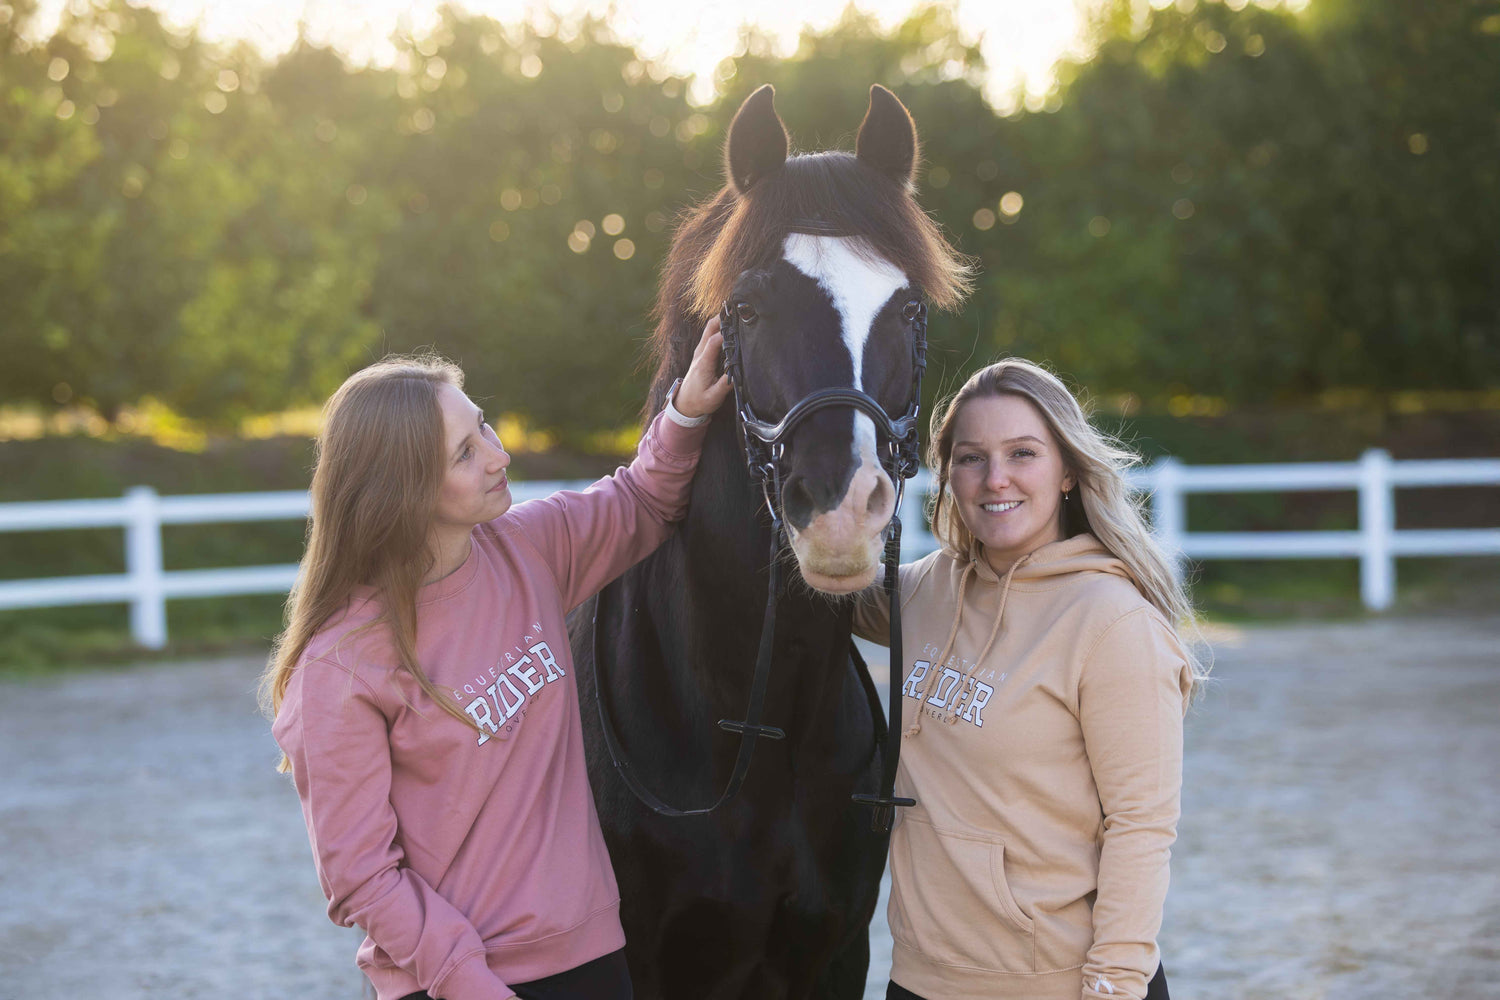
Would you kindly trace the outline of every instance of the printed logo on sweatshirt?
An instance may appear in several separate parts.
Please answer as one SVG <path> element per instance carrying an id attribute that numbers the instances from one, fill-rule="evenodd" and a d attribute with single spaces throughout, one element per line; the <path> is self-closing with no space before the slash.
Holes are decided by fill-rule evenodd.
<path id="1" fill-rule="evenodd" d="M 929 681 L 929 675 L 935 668 L 930 660 L 916 660 L 902 687 L 902 695 L 923 700 L 925 694 L 924 704 L 942 712 L 950 713 L 978 728 L 983 728 L 982 711 L 994 694 L 994 687 L 973 676 L 967 676 L 969 664 L 955 655 L 950 657 L 947 663 L 936 668 L 940 673 Z M 999 680 L 1003 682 L 1006 675 L 1001 673 Z"/>
<path id="2" fill-rule="evenodd" d="M 466 696 L 473 698 L 465 706 L 465 710 L 482 729 L 489 730 L 477 737 L 477 746 L 482 746 L 503 727 L 508 736 L 525 716 L 530 700 L 546 686 L 567 676 L 545 640 L 537 640 L 535 635 L 526 635 L 512 652 L 508 651 L 484 673 L 454 692 L 455 699 L 462 703 Z M 533 623 L 532 631 L 541 632 L 540 623 Z"/>

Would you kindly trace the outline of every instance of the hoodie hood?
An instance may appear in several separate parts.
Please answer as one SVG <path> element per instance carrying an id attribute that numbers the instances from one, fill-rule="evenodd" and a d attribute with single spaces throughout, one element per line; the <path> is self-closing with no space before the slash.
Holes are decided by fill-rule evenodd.
<path id="1" fill-rule="evenodd" d="M 1110 553 L 1091 533 L 1081 533 L 1070 538 L 1047 544 L 1022 557 L 1010 572 L 1012 585 L 1020 589 L 1047 589 L 1064 577 L 1080 573 L 1105 573 L 1136 582 L 1124 563 Z M 984 557 L 982 544 L 973 542 L 968 557 L 970 566 L 979 580 L 992 584 L 1003 584 L 1003 577 L 995 572 Z"/>

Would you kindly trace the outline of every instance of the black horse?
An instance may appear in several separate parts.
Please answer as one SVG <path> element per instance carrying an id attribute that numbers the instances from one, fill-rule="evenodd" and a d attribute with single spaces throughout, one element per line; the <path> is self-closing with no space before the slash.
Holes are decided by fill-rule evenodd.
<path id="1" fill-rule="evenodd" d="M 751 482 L 734 413 L 727 405 L 711 422 L 686 522 L 664 545 L 574 616 L 574 635 L 595 800 L 619 881 L 631 971 L 640 1000 L 861 997 L 868 966 L 868 933 L 886 853 L 886 839 L 850 794 L 877 790 L 882 711 L 869 675 L 851 659 L 849 602 L 836 599 L 873 582 L 896 497 L 871 417 L 844 406 L 814 412 L 789 435 L 781 497 L 793 578 L 777 606 L 774 657 L 762 721 L 785 731 L 782 741 L 761 740 L 740 793 L 710 815 L 668 819 L 645 807 L 618 777 L 602 738 L 594 700 L 600 687 L 634 774 L 659 797 L 682 808 L 712 804 L 729 777 L 740 741 L 717 728 L 718 719 L 743 719 L 767 596 L 772 525 L 762 491 Z M 952 307 L 965 291 L 966 267 L 911 196 L 918 143 L 910 115 L 890 92 L 875 86 L 854 155 L 837 151 L 788 157 L 788 140 L 767 85 L 745 100 L 730 129 L 725 154 L 728 182 L 717 195 L 683 216 L 662 278 L 655 345 L 660 364 L 646 410 L 659 411 L 672 381 L 684 373 L 705 321 L 726 303 L 738 323 L 748 403 L 772 421 L 813 391 L 839 386 L 864 391 L 894 418 L 907 409 L 912 391 L 914 302 Z"/>

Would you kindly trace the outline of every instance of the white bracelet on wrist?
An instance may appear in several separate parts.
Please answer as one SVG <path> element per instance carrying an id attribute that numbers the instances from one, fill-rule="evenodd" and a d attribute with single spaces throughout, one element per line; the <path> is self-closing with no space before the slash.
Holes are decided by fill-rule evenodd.
<path id="1" fill-rule="evenodd" d="M 705 414 L 695 417 L 689 417 L 681 413 L 676 407 L 673 402 L 679 388 L 683 382 L 683 378 L 678 378 L 671 386 L 667 395 L 665 411 L 668 418 L 678 425 L 688 428 L 700 426 L 710 419 L 711 414 Z"/>

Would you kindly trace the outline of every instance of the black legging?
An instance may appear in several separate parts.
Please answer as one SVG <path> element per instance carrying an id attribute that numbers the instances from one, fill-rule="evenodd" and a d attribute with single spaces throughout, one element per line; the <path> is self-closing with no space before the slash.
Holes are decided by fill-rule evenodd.
<path id="1" fill-rule="evenodd" d="M 1159 966 L 1149 984 L 1145 1000 L 1169 1000 L 1167 983 L 1163 967 Z M 923 1000 L 923 998 L 891 981 L 888 985 L 886 1000 Z"/>
<path id="2" fill-rule="evenodd" d="M 632 1000 L 633 992 L 623 949 L 561 973 L 530 982 L 508 984 L 521 1000 Z M 433 1000 L 425 991 L 406 995 L 402 1000 Z"/>

